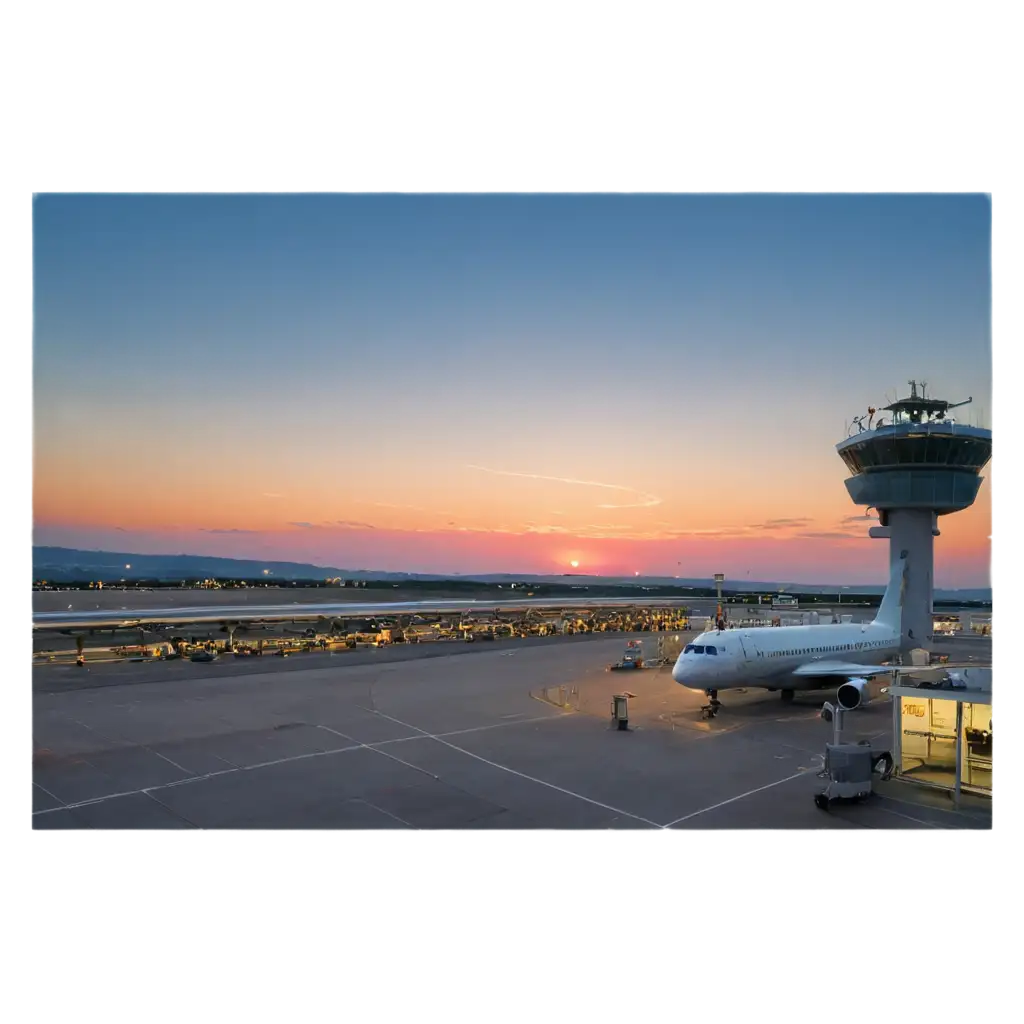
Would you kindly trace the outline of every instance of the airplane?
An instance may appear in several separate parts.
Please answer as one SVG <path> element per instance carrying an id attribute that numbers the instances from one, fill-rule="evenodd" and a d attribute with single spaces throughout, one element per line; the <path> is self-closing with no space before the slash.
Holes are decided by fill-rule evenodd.
<path id="1" fill-rule="evenodd" d="M 842 710 L 852 710 L 869 702 L 872 696 L 870 682 L 873 676 L 893 673 L 894 667 L 880 664 L 901 650 L 901 615 L 907 568 L 906 556 L 892 563 L 890 580 L 873 622 L 781 627 L 755 630 L 713 630 L 702 633 L 684 647 L 671 671 L 674 681 L 688 688 L 706 692 L 712 715 L 719 709 L 718 691 L 737 688 L 762 687 L 772 692 L 780 689 L 782 701 L 792 701 L 795 691 L 837 688 L 837 699 Z"/>

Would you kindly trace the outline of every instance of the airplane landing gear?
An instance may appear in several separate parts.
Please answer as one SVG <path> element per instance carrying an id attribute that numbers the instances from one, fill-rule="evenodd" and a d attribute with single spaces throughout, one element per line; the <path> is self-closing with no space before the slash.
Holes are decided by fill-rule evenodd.
<path id="1" fill-rule="evenodd" d="M 709 689 L 705 691 L 709 699 L 709 703 L 701 707 L 703 719 L 711 719 L 716 716 L 721 705 L 718 699 L 718 693 L 717 689 Z"/>

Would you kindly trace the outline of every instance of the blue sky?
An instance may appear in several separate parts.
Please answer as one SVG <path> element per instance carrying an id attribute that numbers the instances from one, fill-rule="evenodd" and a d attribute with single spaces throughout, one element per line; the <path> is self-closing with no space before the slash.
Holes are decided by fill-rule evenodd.
<path id="1" fill-rule="evenodd" d="M 706 517 L 727 496 L 726 518 L 752 519 L 760 502 L 782 517 L 806 506 L 827 517 L 819 491 L 849 505 L 834 449 L 847 421 L 914 376 L 952 400 L 974 395 L 970 416 L 987 415 L 991 385 L 990 201 L 983 196 L 531 195 L 43 196 L 34 201 L 37 521 L 76 528 L 85 539 L 115 513 L 76 508 L 71 483 L 61 484 L 70 451 L 114 449 L 125 474 L 134 458 L 156 460 L 176 494 L 190 487 L 195 505 L 226 503 L 188 473 L 215 449 L 233 486 L 276 474 L 297 490 L 296 463 L 315 475 L 332 459 L 359 465 L 368 490 L 413 505 L 438 485 L 454 488 L 473 522 L 496 525 L 498 510 L 464 496 L 478 483 L 464 465 L 500 463 L 506 471 L 617 483 L 624 477 L 673 495 L 672 519 Z M 135 508 L 133 521 L 158 529 L 166 502 L 153 493 L 150 512 Z M 308 522 L 327 499 L 321 488 L 293 518 Z M 430 468 L 410 466 L 409 451 L 426 444 L 434 451 Z M 335 504 L 347 502 L 355 479 L 339 472 Z M 693 479 L 694 451 L 702 452 L 699 483 Z M 733 485 L 749 480 L 746 498 Z"/>

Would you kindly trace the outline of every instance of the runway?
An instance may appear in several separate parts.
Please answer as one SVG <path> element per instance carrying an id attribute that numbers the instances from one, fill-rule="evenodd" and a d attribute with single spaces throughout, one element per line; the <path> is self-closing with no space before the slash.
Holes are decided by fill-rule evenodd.
<path id="1" fill-rule="evenodd" d="M 812 805 L 823 749 L 832 732 L 818 717 L 823 694 L 800 694 L 785 707 L 776 695 L 754 690 L 723 695 L 724 710 L 710 723 L 699 718 L 703 696 L 675 685 L 667 671 L 607 672 L 622 651 L 623 638 L 580 637 L 443 650 L 368 651 L 359 663 L 341 656 L 150 665 L 116 664 L 88 668 L 88 685 L 72 667 L 39 666 L 34 669 L 34 828 L 378 829 L 833 828 L 990 828 L 990 803 L 953 811 L 894 781 L 869 802 L 824 814 Z M 883 740 L 891 730 L 891 708 L 884 701 L 852 716 L 851 736 Z M 630 731 L 610 728 L 610 695 L 630 690 Z"/>

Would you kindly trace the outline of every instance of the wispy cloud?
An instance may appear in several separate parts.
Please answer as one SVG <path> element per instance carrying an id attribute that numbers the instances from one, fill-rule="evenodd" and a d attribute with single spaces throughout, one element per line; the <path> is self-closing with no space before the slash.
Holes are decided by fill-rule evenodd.
<path id="1" fill-rule="evenodd" d="M 306 529 L 315 529 L 319 528 L 317 525 L 310 522 L 298 521 L 290 521 L 286 524 L 289 526 Z"/>
<path id="2" fill-rule="evenodd" d="M 119 532 L 129 532 L 127 529 L 119 526 L 115 526 L 114 529 Z"/>
<path id="3" fill-rule="evenodd" d="M 377 529 L 374 525 L 364 522 L 345 520 L 336 520 L 332 525 L 348 529 Z"/>
<path id="4" fill-rule="evenodd" d="M 252 534 L 257 531 L 235 528 L 204 528 L 200 531 L 215 534 Z"/>
<path id="5" fill-rule="evenodd" d="M 878 522 L 878 515 L 864 514 L 858 515 L 850 515 L 843 517 L 840 521 L 842 525 L 851 525 L 860 524 L 866 522 Z"/>
<path id="6" fill-rule="evenodd" d="M 609 503 L 598 504 L 597 508 L 608 509 L 653 507 L 661 504 L 661 498 L 629 486 L 577 479 L 514 471 L 500 470 L 467 463 L 466 468 L 496 475 L 547 481 L 570 485 L 591 487 L 617 491 L 635 495 L 639 500 L 633 502 L 617 504 Z"/>
<path id="7" fill-rule="evenodd" d="M 741 525 L 728 525 L 706 528 L 673 527 L 667 530 L 668 535 L 680 537 L 708 537 L 733 538 L 750 537 L 776 531 L 787 531 L 812 525 L 813 519 L 788 517 L 770 519 L 757 523 Z M 658 525 L 669 527 L 666 523 L 660 522 Z"/>
<path id="8" fill-rule="evenodd" d="M 266 498 L 279 499 L 284 497 L 283 494 L 268 492 L 263 492 L 262 496 Z"/>
<path id="9" fill-rule="evenodd" d="M 858 539 L 858 535 L 851 532 L 822 530 L 824 531 L 801 531 L 796 536 L 800 538 L 813 539 Z"/>

